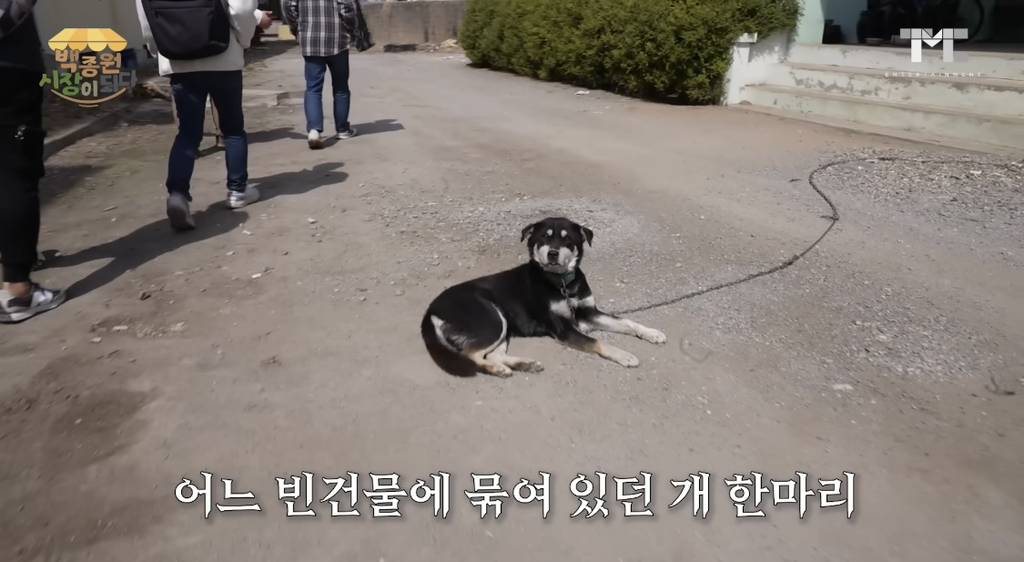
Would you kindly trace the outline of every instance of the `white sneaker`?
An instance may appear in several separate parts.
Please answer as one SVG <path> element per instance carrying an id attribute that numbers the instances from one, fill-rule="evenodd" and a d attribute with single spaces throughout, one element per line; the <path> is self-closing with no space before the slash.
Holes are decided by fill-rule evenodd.
<path id="1" fill-rule="evenodd" d="M 176 192 L 169 194 L 166 204 L 166 213 L 173 229 L 179 231 L 185 231 L 195 229 L 195 224 L 190 211 L 189 201 L 185 195 Z"/>
<path id="2" fill-rule="evenodd" d="M 320 132 L 314 129 L 309 131 L 307 136 L 308 144 L 310 149 L 319 149 L 323 147 L 323 142 L 321 138 Z"/>
<path id="3" fill-rule="evenodd" d="M 63 291 L 47 289 L 33 283 L 31 293 L 24 297 L 14 298 L 6 291 L 0 290 L 0 323 L 15 323 L 20 322 L 39 314 L 57 307 L 66 300 L 66 295 Z"/>
<path id="4" fill-rule="evenodd" d="M 254 186 L 247 186 L 245 192 L 229 191 L 227 200 L 228 206 L 232 209 L 240 209 L 259 200 L 260 196 L 259 191 Z"/>
<path id="5" fill-rule="evenodd" d="M 357 136 L 358 132 L 355 128 L 350 126 L 347 130 L 337 132 L 337 140 L 345 140 L 350 139 Z"/>

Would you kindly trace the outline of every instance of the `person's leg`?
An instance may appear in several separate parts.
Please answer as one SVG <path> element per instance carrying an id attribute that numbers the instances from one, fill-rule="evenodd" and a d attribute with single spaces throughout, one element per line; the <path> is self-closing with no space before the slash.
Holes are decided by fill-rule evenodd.
<path id="1" fill-rule="evenodd" d="M 39 180 L 25 173 L 9 170 L 5 164 L 0 172 L 0 232 L 0 258 L 3 262 L 3 277 L 4 287 L 11 295 L 22 296 L 31 289 L 30 275 L 33 267 L 38 258 L 37 249 L 40 220 L 38 189 Z M 5 141 L 3 150 L 7 150 Z M 5 156 L 4 163 L 9 159 Z M 9 134 L 3 131 L 5 137 Z"/>
<path id="2" fill-rule="evenodd" d="M 177 111 L 177 106 L 174 100 L 173 93 L 172 89 L 170 96 L 170 100 L 172 108 L 172 112 L 174 123 L 176 130 L 179 126 L 179 119 Z"/>
<path id="3" fill-rule="evenodd" d="M 0 91 L 0 176 L 0 259 L 3 263 L 3 279 L 6 284 L 16 284 L 15 293 L 27 288 L 31 269 L 37 259 L 37 249 L 40 221 L 40 209 L 38 193 L 38 182 L 43 173 L 42 155 L 43 149 L 43 134 L 41 128 L 42 89 L 32 79 L 31 73 L 17 70 L 0 70 L 0 81 L 7 86 Z"/>
<path id="4" fill-rule="evenodd" d="M 215 147 L 219 147 L 222 146 L 222 131 L 220 125 L 220 121 L 217 109 L 215 104 L 211 104 L 211 115 L 215 136 Z"/>
<path id="5" fill-rule="evenodd" d="M 322 132 L 324 128 L 322 95 L 324 78 L 327 66 L 325 57 L 317 57 L 309 56 L 304 58 L 306 89 L 304 99 L 304 105 L 306 121 L 306 130 Z"/>
<path id="6" fill-rule="evenodd" d="M 178 131 L 172 146 L 168 160 L 168 171 L 166 185 L 169 194 L 182 194 L 186 200 L 191 201 L 190 184 L 202 137 L 205 118 L 205 111 L 208 88 L 206 73 L 181 73 L 171 75 L 172 95 L 178 118 Z"/>
<path id="7" fill-rule="evenodd" d="M 349 85 L 349 76 L 350 72 L 349 61 L 349 51 L 347 50 L 329 58 L 333 95 L 334 116 L 336 131 L 341 139 L 352 135 L 349 119 L 351 96 Z"/>
<path id="8" fill-rule="evenodd" d="M 0 322 L 17 322 L 56 307 L 64 301 L 64 292 L 45 289 L 31 282 L 30 273 L 38 258 L 37 250 L 40 222 L 39 182 L 44 173 L 43 157 L 42 92 L 36 73 L 0 68 L 0 82 L 6 86 L 0 90 L 0 257 L 5 295 L 0 300 Z"/>
<path id="9" fill-rule="evenodd" d="M 23 153 L 25 149 L 20 142 L 11 143 L 12 132 L 5 128 L 0 128 L 0 133 L 5 138 L 0 145 L 0 150 L 4 153 L 0 161 L 0 258 L 2 265 L 4 287 L 13 295 L 20 296 L 30 289 L 30 274 L 33 266 L 38 259 L 37 248 L 40 223 L 40 209 L 38 193 L 38 178 L 34 178 L 23 170 L 12 169 L 9 162 L 17 158 L 24 161 Z"/>
<path id="10" fill-rule="evenodd" d="M 242 71 L 208 72 L 207 81 L 212 101 L 219 119 L 219 125 L 225 147 L 225 159 L 227 171 L 227 190 L 234 192 L 245 192 L 248 178 L 247 169 L 248 145 L 247 136 L 244 126 L 244 115 L 242 101 L 243 80 Z"/>

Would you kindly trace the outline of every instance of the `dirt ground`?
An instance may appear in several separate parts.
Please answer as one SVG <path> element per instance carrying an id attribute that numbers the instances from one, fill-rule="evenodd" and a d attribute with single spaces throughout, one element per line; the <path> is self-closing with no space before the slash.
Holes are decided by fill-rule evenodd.
<path id="1" fill-rule="evenodd" d="M 299 54 L 291 50 L 252 64 L 246 82 L 253 91 L 291 93 L 277 106 L 249 100 L 250 177 L 265 199 L 239 212 L 224 208 L 224 154 L 205 149 L 194 182 L 197 231 L 173 235 L 163 215 L 163 182 L 173 126 L 167 102 L 143 101 L 123 125 L 69 147 L 48 160 L 42 248 L 58 253 L 36 279 L 70 289 L 74 298 L 58 310 L 0 333 L 0 559 L 21 561 L 374 560 L 571 560 L 1019 561 L 1024 551 L 1024 350 L 1022 172 L 1020 163 L 832 129 L 733 109 L 670 107 L 470 68 L 458 53 L 354 55 L 352 119 L 363 135 L 314 152 L 304 146 Z M 543 362 L 544 373 L 458 379 L 437 371 L 419 341 L 419 320 L 428 302 L 446 285 L 521 263 L 526 254 L 518 236 L 524 225 L 550 214 L 571 216 L 597 233 L 583 265 L 602 306 L 619 311 L 687 294 L 779 264 L 808 246 L 828 225 L 828 208 L 806 182 L 812 170 L 836 158 L 865 158 L 830 168 L 815 177 L 839 208 L 841 221 L 803 260 L 777 273 L 631 316 L 668 334 L 664 347 L 617 336 L 601 336 L 639 355 L 641 367 L 627 370 L 543 340 L 515 341 L 511 351 Z M 370 474 L 398 473 L 403 491 L 440 470 L 452 475 L 448 518 L 435 518 L 432 506 L 403 498 L 400 518 L 374 518 L 371 496 L 359 494 L 359 517 L 332 517 L 327 479 L 358 473 L 358 489 L 371 492 Z M 725 480 L 753 470 L 780 481 L 806 471 L 812 492 L 846 472 L 855 473 L 854 516 L 811 497 L 802 520 L 795 505 L 760 501 L 766 517 L 737 518 Z M 234 481 L 234 492 L 252 491 L 262 510 L 233 512 L 178 502 L 174 491 L 183 478 L 201 482 L 201 470 Z M 476 475 L 497 472 L 509 496 L 499 519 L 483 519 L 466 494 Z M 606 517 L 574 517 L 573 478 L 607 472 Z M 288 517 L 275 479 L 312 472 L 314 517 Z M 650 517 L 625 517 L 614 478 L 638 477 L 651 472 Z M 690 496 L 673 509 L 677 482 L 700 470 L 710 474 L 708 517 L 693 517 Z M 550 472 L 550 513 L 511 497 L 520 477 L 536 481 Z M 221 484 L 210 501 L 242 506 L 247 500 L 225 500 Z"/>

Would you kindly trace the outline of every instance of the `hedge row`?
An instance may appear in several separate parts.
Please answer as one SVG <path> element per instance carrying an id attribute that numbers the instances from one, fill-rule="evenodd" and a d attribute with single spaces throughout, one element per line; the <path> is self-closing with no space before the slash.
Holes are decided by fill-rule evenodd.
<path id="1" fill-rule="evenodd" d="M 731 49 L 736 37 L 747 32 L 769 33 L 794 28 L 799 15 L 799 0 L 469 0 L 460 40 L 470 60 L 478 65 L 542 79 L 559 81 L 641 97 L 668 99 L 691 104 L 717 103 L 722 97 L 724 79 L 731 61 Z"/>

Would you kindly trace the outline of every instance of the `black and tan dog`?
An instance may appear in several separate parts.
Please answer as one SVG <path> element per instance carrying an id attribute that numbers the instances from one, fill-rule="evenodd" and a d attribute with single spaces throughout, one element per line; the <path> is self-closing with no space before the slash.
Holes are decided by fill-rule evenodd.
<path id="1" fill-rule="evenodd" d="M 564 218 L 548 218 L 524 228 L 521 240 L 527 240 L 531 258 L 528 263 L 503 272 L 465 282 L 446 289 L 428 307 L 421 324 L 421 334 L 434 361 L 449 373 L 466 376 L 479 372 L 506 377 L 517 371 L 539 372 L 543 369 L 539 362 L 508 355 L 509 340 L 513 337 L 552 337 L 572 348 L 595 354 L 626 367 L 636 367 L 640 362 L 634 355 L 586 335 L 589 331 L 598 330 L 631 335 L 658 345 L 667 341 L 663 332 L 599 311 L 580 265 L 584 252 L 584 244 L 592 244 L 593 231 Z"/>

